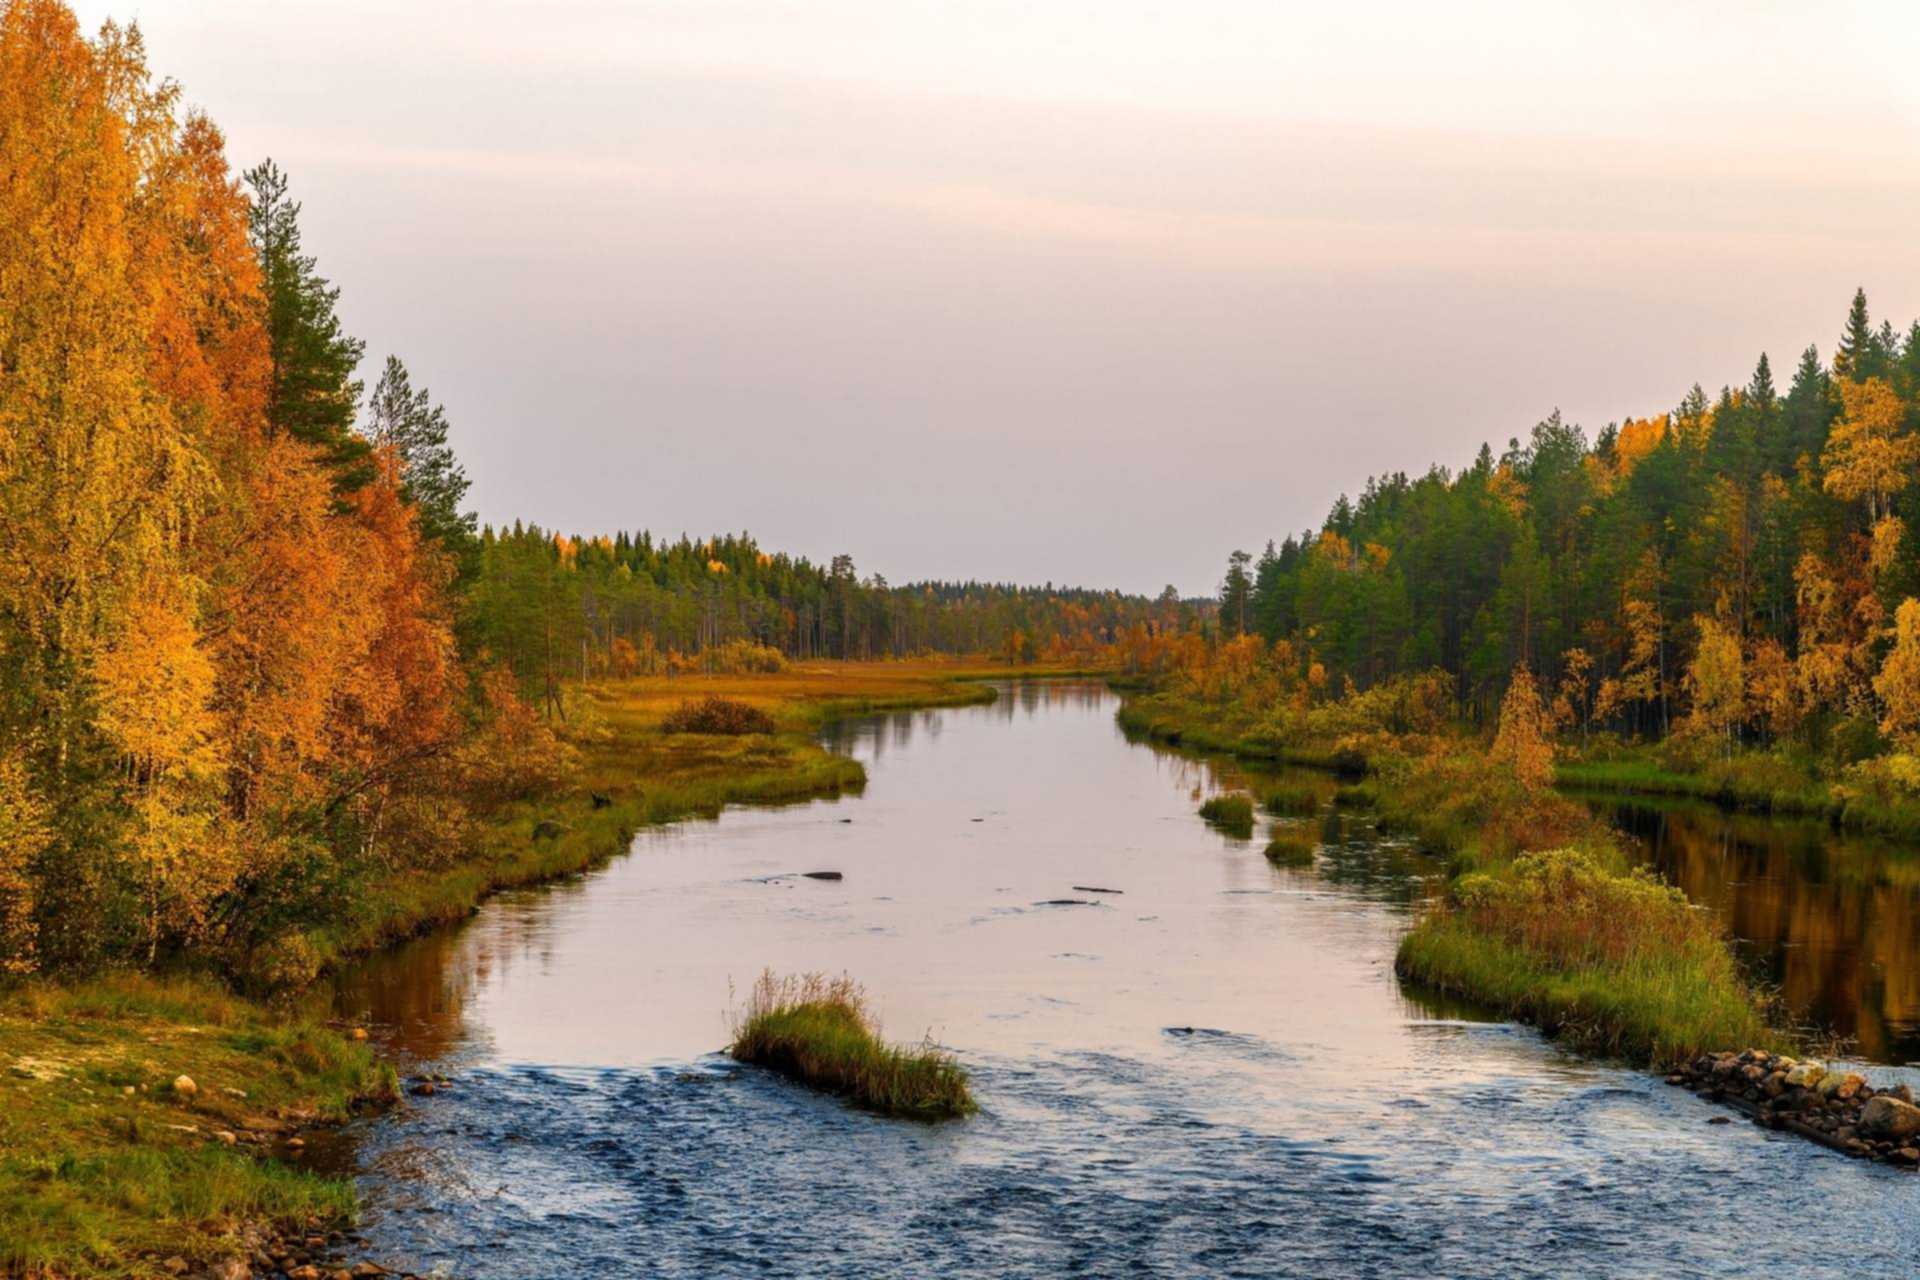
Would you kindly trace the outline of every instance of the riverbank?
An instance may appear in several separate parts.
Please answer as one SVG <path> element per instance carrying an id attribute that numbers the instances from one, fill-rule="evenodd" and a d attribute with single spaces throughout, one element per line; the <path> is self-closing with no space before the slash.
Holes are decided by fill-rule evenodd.
<path id="1" fill-rule="evenodd" d="M 346 960 L 468 915 L 491 893 L 577 874 L 619 855 L 642 826 L 716 815 L 728 805 L 784 803 L 860 790 L 866 778 L 860 764 L 819 747 L 813 735 L 835 716 L 993 701 L 986 679 L 1072 674 L 1066 668 L 936 660 L 808 663 L 773 674 L 655 677 L 597 683 L 580 690 L 559 733 L 571 762 L 557 786 L 491 814 L 470 855 L 433 874 L 396 877 L 356 899 L 342 918 L 302 935 L 289 970 L 250 975 L 262 998 L 241 998 L 204 979 L 125 976 L 70 986 L 37 983 L 0 994 L 0 1088 L 0 1272 L 43 1280 L 100 1280 L 173 1274 L 244 1256 L 268 1235 L 336 1230 L 352 1220 L 355 1198 L 350 1181 L 310 1174 L 289 1161 L 283 1139 L 298 1127 L 329 1123 L 397 1096 L 393 1076 L 361 1038 L 288 1008 L 288 990 Z M 682 702 L 711 695 L 747 701 L 773 717 L 773 734 L 663 734 L 660 721 Z M 179 1075 L 192 1078 L 192 1093 L 171 1087 Z"/>
<path id="2" fill-rule="evenodd" d="M 1202 705 L 1174 697 L 1149 695 L 1129 701 L 1119 715 L 1124 728 L 1159 740 L 1362 775 L 1337 790 L 1334 804 L 1369 811 L 1383 830 L 1402 832 L 1448 862 L 1450 881 L 1403 939 L 1395 957 L 1401 976 L 1439 992 L 1461 996 L 1537 1026 L 1575 1049 L 1612 1055 L 1645 1066 L 1663 1067 L 1733 1046 L 1782 1047 L 1789 1038 L 1771 1023 L 1724 937 L 1680 892 L 1632 869 L 1614 833 L 1584 807 L 1542 783 L 1525 784 L 1512 762 L 1496 763 L 1482 745 L 1444 734 L 1395 734 L 1378 724 L 1330 742 L 1295 746 L 1273 741 L 1229 707 L 1213 715 Z M 1276 813 L 1298 806 L 1292 794 L 1252 798 Z"/>
<path id="3" fill-rule="evenodd" d="M 243 1257 L 273 1229 L 299 1231 L 334 1228 L 352 1217 L 351 1184 L 306 1172 L 286 1158 L 304 1129 L 343 1120 L 359 1108 L 388 1104 L 398 1093 L 394 1077 L 362 1040 L 308 1018 L 234 997 L 203 981 L 122 976 L 62 987 L 36 983 L 0 995 L 0 1270 L 14 1276 L 91 1278 L 182 1274 L 192 1265 Z"/>
<path id="4" fill-rule="evenodd" d="M 1777 752 L 1744 751 L 1723 759 L 1711 759 L 1696 769 L 1677 769 L 1663 761 L 1657 747 L 1619 748 L 1561 762 L 1556 769 L 1556 784 L 1565 789 L 1595 793 L 1701 799 L 1734 811 L 1816 818 L 1842 830 L 1920 842 L 1920 802 L 1897 795 L 1868 770 L 1856 778 L 1824 778 L 1810 765 Z"/>

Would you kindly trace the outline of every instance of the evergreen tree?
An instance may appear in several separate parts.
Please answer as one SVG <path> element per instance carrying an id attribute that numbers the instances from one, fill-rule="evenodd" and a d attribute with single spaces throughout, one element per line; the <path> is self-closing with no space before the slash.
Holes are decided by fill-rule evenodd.
<path id="1" fill-rule="evenodd" d="M 1882 355 L 1880 340 L 1871 322 L 1866 296 L 1863 289 L 1857 289 L 1850 307 L 1845 329 L 1833 361 L 1834 375 L 1861 381 L 1881 373 Z"/>
<path id="2" fill-rule="evenodd" d="M 1816 347 L 1810 345 L 1803 353 L 1787 396 L 1783 402 L 1782 427 L 1788 461 L 1780 470 L 1785 475 L 1803 458 L 1817 460 L 1824 449 L 1833 412 L 1828 374 L 1822 367 Z"/>
<path id="3" fill-rule="evenodd" d="M 1237 636 L 1246 632 L 1248 628 L 1253 583 L 1247 569 L 1252 557 L 1243 550 L 1236 549 L 1229 557 L 1229 564 L 1221 595 L 1221 619 L 1222 635 Z"/>
<path id="4" fill-rule="evenodd" d="M 367 406 L 366 436 L 375 449 L 390 450 L 398 464 L 402 497 L 415 507 L 423 535 L 439 542 L 461 562 L 466 562 L 474 540 L 476 517 L 459 509 L 470 484 L 448 441 L 449 429 L 443 408 L 433 402 L 426 388 L 413 389 L 406 368 L 397 357 L 389 356 Z"/>
<path id="5" fill-rule="evenodd" d="M 315 259 L 301 253 L 300 204 L 289 198 L 286 174 L 270 158 L 243 175 L 253 192 L 248 234 L 261 265 L 266 299 L 265 321 L 271 361 L 268 419 L 271 430 L 315 446 L 334 474 L 336 487 L 344 491 L 364 485 L 372 474 L 366 442 L 351 430 L 363 385 L 352 377 L 363 353 L 363 343 L 345 334 L 335 310 L 340 291 L 317 274 Z"/>

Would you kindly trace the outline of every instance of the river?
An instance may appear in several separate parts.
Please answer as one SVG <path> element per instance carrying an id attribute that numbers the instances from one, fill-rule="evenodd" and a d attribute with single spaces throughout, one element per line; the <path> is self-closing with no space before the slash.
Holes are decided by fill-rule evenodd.
<path id="1" fill-rule="evenodd" d="M 1356 818 L 1325 817 L 1316 865 L 1286 870 L 1196 820 L 1198 799 L 1236 781 L 1236 767 L 1129 742 L 1114 723 L 1115 697 L 1095 683 L 1005 685 L 994 705 L 859 718 L 827 735 L 869 771 L 865 795 L 646 830 L 627 856 L 588 878 L 494 898 L 472 921 L 371 959 L 343 977 L 335 999 L 407 1063 L 449 1074 L 454 1088 L 348 1130 L 343 1141 L 369 1202 L 366 1253 L 390 1264 L 466 1277 L 1121 1276 L 1501 1277 L 1794 1275 L 1911 1277 L 1920 1258 L 1920 1179 L 1743 1124 L 1710 1125 L 1718 1109 L 1643 1074 L 1565 1055 L 1528 1029 L 1419 999 L 1392 975 L 1393 946 L 1439 867 Z M 879 1119 L 722 1057 L 730 1010 L 763 967 L 853 973 L 896 1039 L 936 1038 L 973 1069 L 981 1114 L 931 1126 Z"/>

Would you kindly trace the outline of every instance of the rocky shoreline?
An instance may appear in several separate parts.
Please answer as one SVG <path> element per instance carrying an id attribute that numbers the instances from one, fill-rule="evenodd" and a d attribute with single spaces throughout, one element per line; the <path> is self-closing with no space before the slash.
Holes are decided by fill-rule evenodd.
<path id="1" fill-rule="evenodd" d="M 1753 1049 L 1700 1056 L 1666 1076 L 1666 1082 L 1741 1111 L 1763 1127 L 1792 1132 L 1852 1157 L 1877 1161 L 1910 1170 L 1920 1167 L 1920 1111 L 1907 1084 L 1878 1089 L 1857 1073 L 1831 1070 L 1823 1063 Z"/>

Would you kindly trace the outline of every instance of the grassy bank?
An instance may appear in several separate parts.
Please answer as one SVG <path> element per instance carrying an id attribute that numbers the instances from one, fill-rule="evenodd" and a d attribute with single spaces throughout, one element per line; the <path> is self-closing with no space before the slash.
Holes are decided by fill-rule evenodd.
<path id="1" fill-rule="evenodd" d="M 1258 719 L 1230 706 L 1201 705 L 1166 693 L 1131 692 L 1123 681 L 1109 682 L 1127 694 L 1116 720 L 1128 734 L 1196 751 L 1230 754 L 1252 760 L 1319 768 L 1344 773 L 1363 773 L 1369 764 L 1366 753 L 1349 744 L 1296 742 L 1274 736 Z"/>
<path id="2" fill-rule="evenodd" d="M 848 978 L 830 979 L 818 974 L 782 979 L 767 972 L 757 983 L 728 1053 L 738 1060 L 762 1066 L 885 1115 L 919 1119 L 945 1119 L 969 1114 L 976 1109 L 965 1070 L 950 1055 L 932 1045 L 892 1046 L 882 1039 L 866 1005 L 862 990 Z"/>
<path id="3" fill-rule="evenodd" d="M 1920 801 L 1894 794 L 1891 789 L 1872 785 L 1871 779 L 1828 779 L 1807 764 L 1773 752 L 1753 751 L 1705 762 L 1697 768 L 1676 769 L 1662 761 L 1656 748 L 1632 748 L 1597 758 L 1563 761 L 1556 770 L 1556 783 L 1571 790 L 1613 794 L 1695 798 L 1738 811 L 1816 818 L 1845 830 L 1920 842 Z"/>
<path id="4" fill-rule="evenodd" d="M 393 1072 L 375 1062 L 366 1045 L 308 1019 L 268 1010 L 195 981 L 120 977 L 66 987 L 31 984 L 0 996 L 0 1001 L 0 1242 L 0 1273 L 84 1278 L 158 1275 L 174 1256 L 197 1262 L 245 1252 L 248 1230 L 336 1225 L 350 1217 L 355 1199 L 349 1181 L 312 1175 L 275 1157 L 286 1137 L 299 1127 L 343 1118 L 358 1106 L 395 1096 Z"/>

